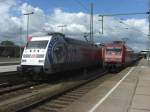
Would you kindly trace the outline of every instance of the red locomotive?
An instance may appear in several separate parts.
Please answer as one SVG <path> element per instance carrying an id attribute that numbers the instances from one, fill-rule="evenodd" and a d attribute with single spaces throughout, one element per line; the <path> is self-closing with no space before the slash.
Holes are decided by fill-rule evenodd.
<path id="1" fill-rule="evenodd" d="M 115 70 L 125 66 L 128 65 L 134 61 L 137 60 L 138 57 L 131 48 L 128 48 L 123 41 L 115 41 L 111 43 L 105 44 L 104 49 L 103 61 L 104 67 L 109 68 L 107 69 L 112 70 L 116 69 Z"/>

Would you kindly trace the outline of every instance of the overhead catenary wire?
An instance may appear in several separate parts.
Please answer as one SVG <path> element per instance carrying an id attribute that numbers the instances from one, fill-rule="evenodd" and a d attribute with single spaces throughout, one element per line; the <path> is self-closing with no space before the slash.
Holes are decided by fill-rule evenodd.
<path id="1" fill-rule="evenodd" d="M 89 25 L 90 29 L 90 33 L 89 33 L 91 44 L 95 43 L 94 42 L 94 40 L 93 33 L 94 35 L 93 30 L 93 3 L 90 4 L 90 8 L 88 9 L 81 1 L 77 0 L 75 0 L 77 3 L 89 13 L 90 13 L 90 27 Z M 88 36 L 87 34 L 86 36 Z"/>
<path id="2" fill-rule="evenodd" d="M 99 14 L 99 17 L 103 17 L 114 16 L 121 16 L 130 15 L 134 15 L 145 14 L 143 15 L 148 14 L 150 13 L 150 12 L 133 12 L 131 13 L 122 13 L 110 14 Z M 146 36 L 148 35 L 146 34 L 145 34 Z M 142 33 L 144 34 L 143 31 Z"/>
<path id="3" fill-rule="evenodd" d="M 121 25 L 121 23 L 127 27 L 128 28 L 124 28 L 129 31 L 130 31 L 130 29 L 133 31 L 140 32 L 146 37 L 149 35 L 147 34 L 146 34 L 139 29 L 137 29 L 137 28 L 126 23 L 122 20 L 118 18 L 114 17 L 113 18 L 119 22 Z M 105 29 L 110 29 L 114 31 L 116 31 L 116 28 L 115 26 L 115 29 L 110 27 L 105 27 Z M 121 28 L 121 26 L 119 25 L 116 26 L 119 27 Z M 120 31 L 122 30 L 120 29 L 119 29 Z M 117 31 L 118 31 L 118 30 L 117 29 Z"/>
<path id="4" fill-rule="evenodd" d="M 140 30 L 136 28 L 133 26 L 131 26 L 120 19 L 119 18 L 115 18 L 115 20 L 116 20 L 123 24 L 129 28 L 130 26 L 131 30 L 133 30 L 139 32 L 140 32 L 144 35 L 147 36 L 149 34 L 146 34 Z"/>
<path id="5" fill-rule="evenodd" d="M 89 9 L 79 0 L 73 0 L 78 4 L 84 9 L 88 12 L 91 10 Z"/>

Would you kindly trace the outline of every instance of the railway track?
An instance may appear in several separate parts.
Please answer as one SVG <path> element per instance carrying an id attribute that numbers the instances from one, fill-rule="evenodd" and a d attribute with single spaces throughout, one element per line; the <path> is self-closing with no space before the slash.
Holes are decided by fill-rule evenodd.
<path id="1" fill-rule="evenodd" d="M 6 81 L 5 83 L 0 83 L 0 88 L 5 87 L 9 85 Z"/>
<path id="2" fill-rule="evenodd" d="M 23 75 L 20 75 L 19 73 L 15 71 L 14 72 L 10 72 L 0 73 L 0 88 L 6 87 L 12 85 L 18 84 L 23 82 L 27 80 L 21 76 Z"/>
<path id="3" fill-rule="evenodd" d="M 10 92 L 16 91 L 22 89 L 29 88 L 27 87 L 32 87 L 32 86 L 40 84 L 41 83 L 35 82 L 27 82 L 18 84 L 14 85 L 9 86 L 11 85 L 8 86 L 7 84 L 7 87 L 4 87 L 0 89 L 0 97 L 4 94 L 5 94 L 9 93 L 10 95 Z"/>
<path id="4" fill-rule="evenodd" d="M 87 93 L 97 87 L 105 81 L 112 77 L 114 77 L 114 74 L 110 74 L 110 73 L 106 75 L 105 76 L 105 72 L 100 75 L 102 76 L 98 76 L 98 77 L 88 81 L 80 85 L 65 92 L 59 95 L 58 95 L 46 100 L 46 101 L 40 103 L 36 105 L 26 109 L 24 109 L 24 112 L 63 112 L 63 109 L 67 108 L 68 106 L 79 99 Z M 127 69 L 122 72 L 126 72 L 129 70 Z M 123 75 L 122 73 L 121 75 Z M 20 110 L 19 112 L 21 112 Z"/>
<path id="5" fill-rule="evenodd" d="M 22 112 L 22 111 L 29 112 L 44 112 L 46 111 L 59 112 L 70 104 L 81 97 L 89 91 L 96 87 L 101 83 L 110 78 L 114 76 L 114 74 L 111 74 L 103 75 L 107 73 L 105 72 L 103 72 L 98 70 L 98 71 L 90 73 L 87 75 L 83 75 L 80 77 L 75 77 L 71 79 L 69 77 L 67 80 L 63 80 L 58 82 L 52 83 L 48 83 L 34 86 L 21 90 L 15 92 L 16 95 L 10 95 L 11 97 L 4 97 L 1 99 L 0 97 L 0 111 L 3 112 L 17 112 L 15 111 Z M 8 95 L 6 96 L 9 96 L 9 92 Z"/>
<path id="6" fill-rule="evenodd" d="M 28 81 L 28 79 L 23 77 L 23 76 L 16 72 L 6 72 L 2 74 L 1 72 L 0 77 L 0 98 L 4 98 L 3 94 L 4 96 L 6 93 L 6 96 L 8 92 L 10 94 L 8 95 L 13 94 L 13 92 L 23 89 L 33 86 L 40 84 L 40 82 L 34 82 Z"/>
<path id="7" fill-rule="evenodd" d="M 23 86 L 20 85 L 20 88 L 14 89 L 12 91 L 12 89 L 6 92 L 7 91 L 3 92 L 2 91 L 2 95 L 0 95 L 0 101 L 3 102 L 7 101 L 9 98 L 10 101 L 15 98 L 19 98 L 19 96 L 22 96 L 31 92 L 31 91 L 35 91 L 33 90 L 38 89 L 46 86 L 46 84 L 42 83 L 44 84 L 35 84 L 23 85 L 25 86 L 21 85 Z M 3 112 L 3 110 L 1 110 L 1 105 L 0 108 L 0 112 L 2 111 Z"/>

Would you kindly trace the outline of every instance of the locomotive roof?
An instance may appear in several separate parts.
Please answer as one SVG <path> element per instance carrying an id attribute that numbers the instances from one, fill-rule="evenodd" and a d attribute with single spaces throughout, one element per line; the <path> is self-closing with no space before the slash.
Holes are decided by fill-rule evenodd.
<path id="1" fill-rule="evenodd" d="M 127 50 L 127 51 L 134 52 L 134 50 L 126 45 L 125 43 L 119 43 L 121 42 L 115 43 L 117 42 L 113 43 L 115 42 L 111 43 L 108 43 L 104 45 L 110 47 L 115 46 L 120 47 L 124 46 Z"/>
<path id="2" fill-rule="evenodd" d="M 122 46 L 126 44 L 121 43 L 108 43 L 104 45 L 107 46 Z"/>
<path id="3" fill-rule="evenodd" d="M 58 32 L 49 32 L 48 35 L 54 35 L 52 36 L 56 35 L 60 35 L 64 37 L 66 36 L 62 33 Z"/>
<path id="4" fill-rule="evenodd" d="M 55 36 L 59 35 L 65 39 L 67 43 L 68 42 L 69 44 L 82 45 L 87 46 L 91 46 L 93 45 L 89 42 L 86 42 L 84 41 L 71 38 L 67 37 L 63 34 L 58 32 L 51 32 L 53 33 L 48 33 L 48 35 L 52 35 Z"/>
<path id="5" fill-rule="evenodd" d="M 91 43 L 80 40 L 75 39 L 71 38 L 65 37 L 65 40 L 70 44 L 80 45 L 83 46 L 81 45 L 86 46 L 93 46 Z M 95 45 L 95 47 L 96 47 L 96 46 Z"/>
<path id="6" fill-rule="evenodd" d="M 106 43 L 105 45 L 108 46 L 113 46 L 115 45 L 120 46 L 124 46 L 122 45 L 126 46 L 124 41 L 114 41 L 110 43 Z"/>
<path id="7" fill-rule="evenodd" d="M 46 37 L 52 36 L 52 38 L 56 36 L 59 36 L 59 38 L 64 38 L 65 41 L 68 42 L 69 44 L 74 44 L 74 45 L 89 46 L 90 47 L 93 46 L 90 42 L 86 42 L 81 40 L 77 40 L 77 39 L 69 38 L 69 37 L 67 37 L 63 33 L 59 33 L 59 32 L 50 32 L 50 33 L 48 33 L 47 35 L 43 36 L 42 37 L 45 37 L 46 36 Z M 44 38 L 42 38 L 43 40 Z M 96 45 L 94 45 L 96 47 Z M 41 37 L 41 36 L 40 36 Z"/>

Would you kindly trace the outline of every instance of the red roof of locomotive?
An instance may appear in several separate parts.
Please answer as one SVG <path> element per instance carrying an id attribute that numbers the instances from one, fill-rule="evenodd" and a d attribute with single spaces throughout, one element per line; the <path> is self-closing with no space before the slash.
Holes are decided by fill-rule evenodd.
<path id="1" fill-rule="evenodd" d="M 124 41 L 114 41 L 110 43 L 106 43 L 105 46 L 106 47 L 115 47 L 113 46 L 118 47 L 123 47 L 124 46 L 125 47 L 127 51 L 134 52 L 133 49 L 127 46 Z"/>
<path id="2" fill-rule="evenodd" d="M 122 46 L 124 45 L 125 47 L 125 43 L 121 41 L 114 41 L 110 43 L 106 43 L 105 46 L 111 47 L 112 46 L 119 46 L 117 47 Z"/>

